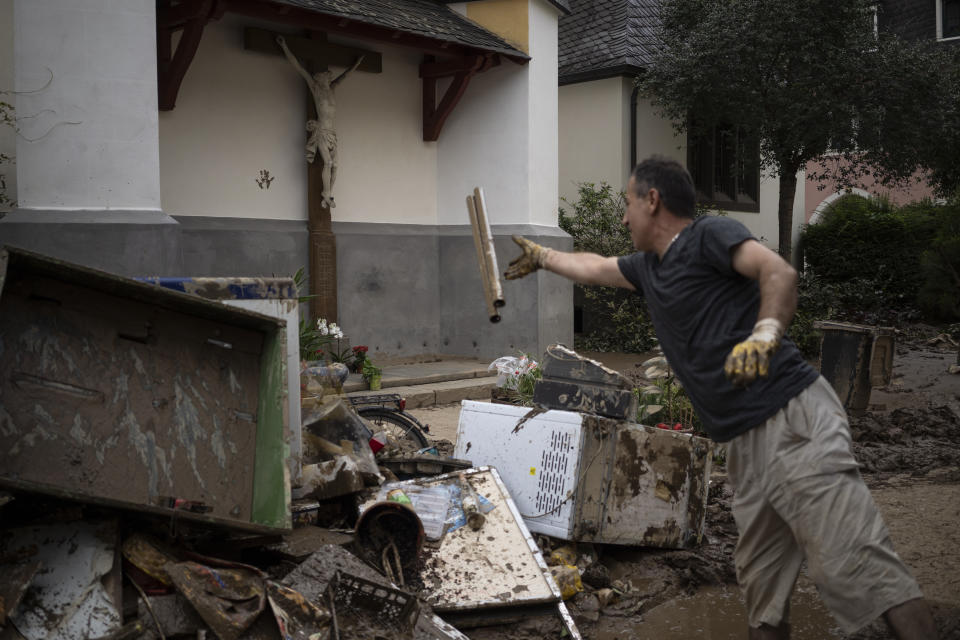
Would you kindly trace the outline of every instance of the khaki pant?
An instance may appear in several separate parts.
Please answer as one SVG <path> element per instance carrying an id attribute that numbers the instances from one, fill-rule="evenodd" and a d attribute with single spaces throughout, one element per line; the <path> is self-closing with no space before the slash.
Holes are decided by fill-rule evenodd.
<path id="1" fill-rule="evenodd" d="M 822 376 L 765 423 L 731 440 L 728 451 L 728 472 L 735 491 L 733 513 L 741 536 L 734 554 L 738 578 L 747 606 L 749 623 L 753 628 L 765 623 L 774 626 L 788 620 L 789 600 L 803 560 L 825 603 L 846 633 L 854 632 L 894 606 L 922 596 L 919 587 L 893 549 L 886 527 L 860 475 L 852 452 L 851 439 L 845 411 L 830 385 Z"/>

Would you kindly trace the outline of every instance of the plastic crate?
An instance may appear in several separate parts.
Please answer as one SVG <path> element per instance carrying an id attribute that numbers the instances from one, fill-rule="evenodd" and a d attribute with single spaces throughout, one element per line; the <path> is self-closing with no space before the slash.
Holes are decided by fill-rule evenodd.
<path id="1" fill-rule="evenodd" d="M 344 618 L 351 617 L 357 618 L 367 626 L 381 628 L 385 630 L 407 632 L 412 630 L 419 612 L 419 606 L 416 597 L 399 590 L 393 589 L 338 570 L 329 583 L 327 589 L 328 598 L 333 601 L 339 626 L 343 626 Z"/>

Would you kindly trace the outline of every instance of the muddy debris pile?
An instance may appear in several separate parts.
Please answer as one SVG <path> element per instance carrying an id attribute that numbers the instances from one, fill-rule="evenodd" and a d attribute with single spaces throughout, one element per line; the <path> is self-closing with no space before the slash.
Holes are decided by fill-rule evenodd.
<path id="1" fill-rule="evenodd" d="M 881 412 L 870 412 L 860 417 L 851 417 L 850 424 L 856 458 L 866 473 L 908 473 L 921 477 L 936 469 L 960 466 L 960 415 L 949 404 L 930 407 L 902 408 Z"/>
<path id="2" fill-rule="evenodd" d="M 155 638 L 216 638 L 220 640 L 315 639 L 466 639 L 461 631 L 538 617 L 541 627 L 581 637 L 543 558 L 495 468 L 473 468 L 469 461 L 441 456 L 435 447 L 416 448 L 391 436 L 379 441 L 375 429 L 336 393 L 303 402 L 303 459 L 279 521 L 227 519 L 220 504 L 176 497 L 153 502 L 119 501 L 84 494 L 46 491 L 43 486 L 15 487 L 0 494 L 0 623 L 3 640 L 63 640 Z M 200 483 L 211 483 L 219 468 L 198 470 Z M 104 468 L 98 474 L 120 474 L 124 471 Z"/>
<path id="3" fill-rule="evenodd" d="M 450 443 L 422 447 L 422 433 L 394 432 L 369 421 L 339 391 L 320 380 L 320 393 L 303 394 L 297 446 L 290 446 L 283 418 L 284 395 L 268 385 L 238 410 L 199 384 L 189 383 L 190 404 L 181 396 L 171 416 L 173 428 L 155 428 L 163 402 L 143 402 L 113 414 L 78 394 L 73 405 L 57 401 L 64 388 L 37 383 L 50 419 L 45 439 L 19 433 L 5 455 L 0 527 L 0 622 L 3 640 L 64 640 L 156 638 L 282 639 L 439 639 L 509 635 L 582 637 L 566 602 L 587 625 L 602 614 L 633 615 L 676 591 L 728 580 L 726 533 L 714 533 L 700 549 L 704 521 L 723 521 L 729 513 L 721 500 L 707 504 L 711 448 L 689 434 L 674 434 L 577 411 L 557 412 L 578 430 L 559 441 L 539 411 L 508 407 L 499 419 L 485 404 L 471 414 L 479 437 L 485 426 L 537 440 L 537 447 L 562 442 L 552 458 L 539 449 L 515 450 L 518 459 L 490 457 L 485 462 L 441 455 Z M 569 512 L 557 538 L 530 533 L 542 515 L 576 507 L 600 512 L 596 497 L 605 490 L 616 496 L 618 511 L 605 527 L 569 528 L 580 521 Z M 154 358 L 180 376 L 176 363 L 144 352 L 141 359 L 112 361 L 116 370 L 137 383 L 128 393 L 149 393 Z M 597 446 L 603 453 L 588 485 L 566 484 L 576 447 Z M 42 458 L 44 444 L 68 462 L 60 474 L 26 473 Z M 658 550 L 644 553 L 635 541 L 621 548 L 598 543 L 638 528 Z M 241 354 L 247 371 L 278 381 L 282 367 Z M 601 387 L 577 401 L 619 406 L 619 395 Z M 33 408 L 11 404 L 13 426 L 27 424 Z M 645 485 L 622 470 L 651 469 L 661 480 Z M 118 419 L 131 439 L 109 450 Z M 188 361 L 198 376 L 208 373 L 200 356 Z M 234 317 L 216 307 L 225 334 Z M 601 473 L 604 465 L 617 465 L 622 472 L 613 479 Z M 223 354 L 226 371 L 235 349 Z M 636 571 L 651 578 L 638 584 Z M 687 549 L 672 556 L 664 548 Z"/>

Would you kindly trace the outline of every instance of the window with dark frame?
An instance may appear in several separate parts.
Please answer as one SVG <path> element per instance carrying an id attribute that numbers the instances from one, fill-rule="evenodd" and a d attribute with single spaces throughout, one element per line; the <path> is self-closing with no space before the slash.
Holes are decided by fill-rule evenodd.
<path id="1" fill-rule="evenodd" d="M 948 38 L 960 36 L 960 0 L 941 0 L 940 4 L 942 32 L 941 38 Z"/>
<path id="2" fill-rule="evenodd" d="M 696 188 L 698 202 L 703 205 L 732 211 L 759 212 L 759 143 L 757 139 L 748 135 L 743 128 L 726 125 L 717 125 L 692 138 L 688 146 L 688 166 Z"/>

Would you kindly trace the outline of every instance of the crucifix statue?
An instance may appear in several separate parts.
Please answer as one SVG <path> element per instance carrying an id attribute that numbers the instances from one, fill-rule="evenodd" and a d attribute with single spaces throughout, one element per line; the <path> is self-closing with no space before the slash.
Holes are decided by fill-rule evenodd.
<path id="1" fill-rule="evenodd" d="M 333 185 L 337 171 L 337 137 L 335 131 L 335 108 L 334 89 L 352 70 L 379 74 L 382 69 L 382 55 L 376 51 L 328 42 L 325 32 L 312 31 L 304 36 L 282 34 L 248 26 L 244 31 L 244 48 L 269 55 L 284 55 L 306 82 L 308 90 L 307 193 L 308 239 L 310 307 L 312 317 L 337 320 L 337 305 L 336 240 L 332 229 Z M 327 70 L 330 65 L 347 69 L 336 78 Z M 310 114 L 316 108 L 316 116 Z"/>
<path id="2" fill-rule="evenodd" d="M 337 169 L 337 138 L 334 126 L 334 121 L 336 106 L 334 91 L 337 85 L 344 80 L 347 75 L 358 67 L 363 60 L 364 55 L 358 56 L 353 65 L 333 79 L 331 71 L 322 71 L 312 74 L 307 72 L 287 47 L 284 36 L 278 34 L 276 41 L 282 49 L 286 57 L 306 82 L 314 100 L 317 118 L 308 120 L 306 128 L 310 135 L 306 147 L 306 158 L 308 163 L 313 163 L 318 151 L 323 162 L 322 175 L 323 182 L 322 199 L 328 208 L 335 208 L 332 191 Z"/>

